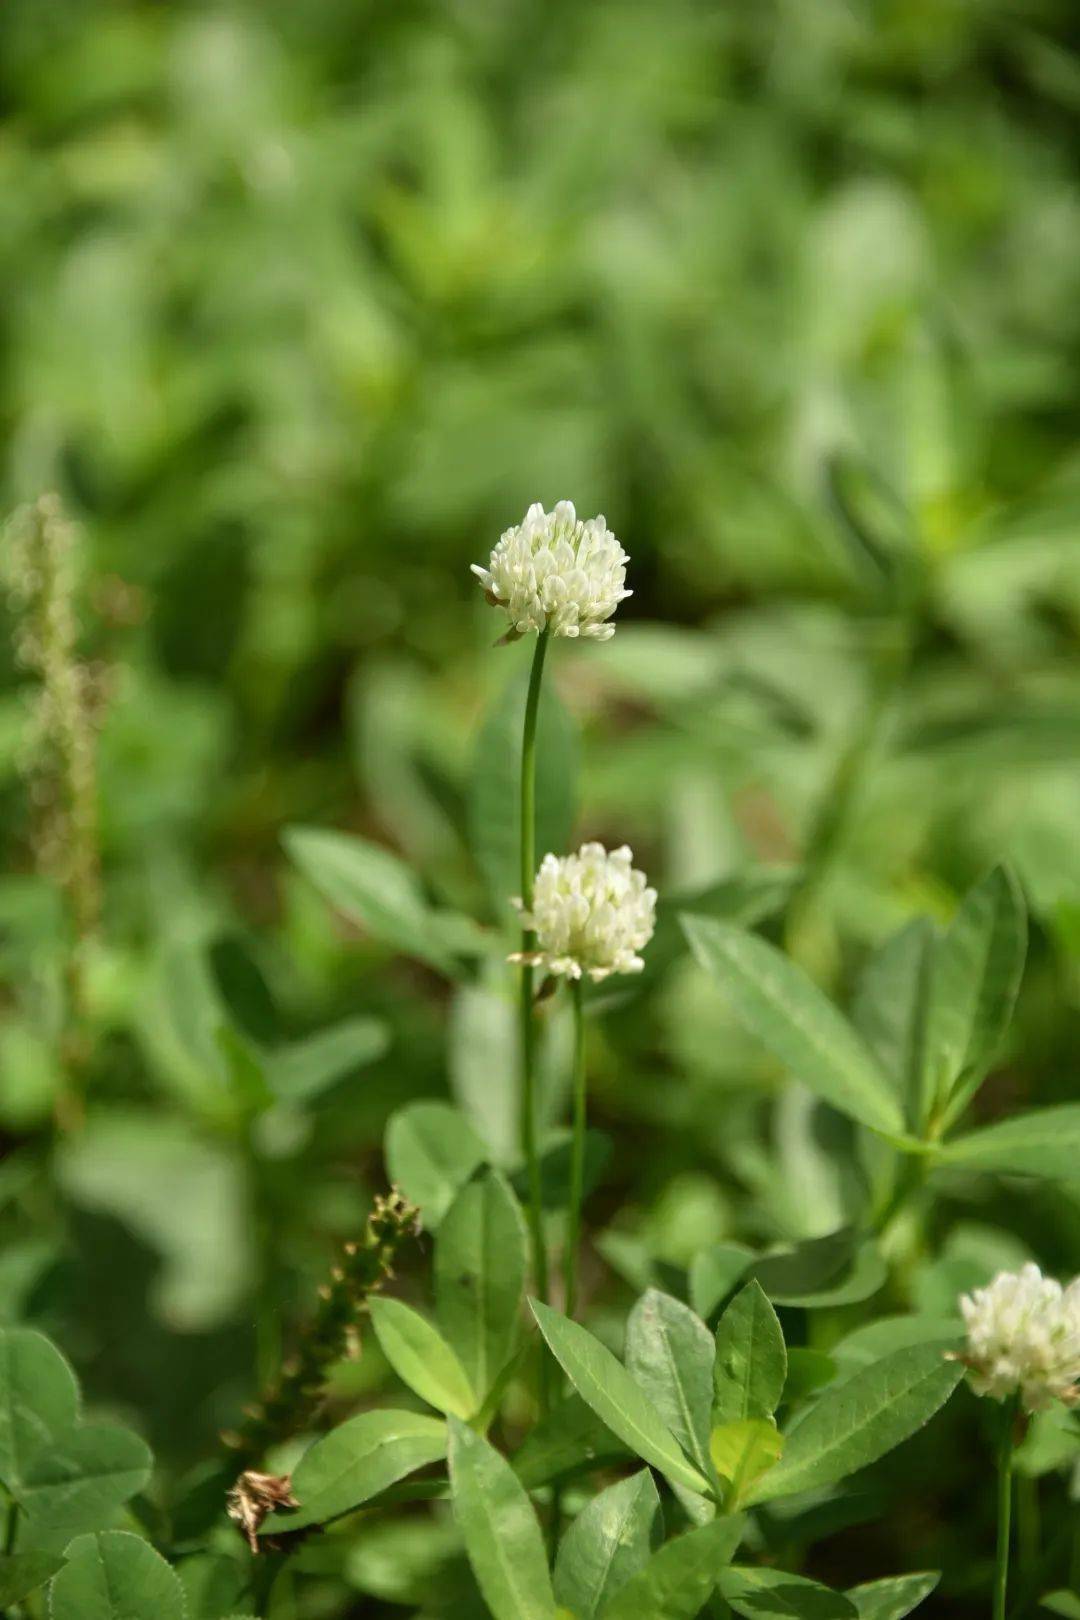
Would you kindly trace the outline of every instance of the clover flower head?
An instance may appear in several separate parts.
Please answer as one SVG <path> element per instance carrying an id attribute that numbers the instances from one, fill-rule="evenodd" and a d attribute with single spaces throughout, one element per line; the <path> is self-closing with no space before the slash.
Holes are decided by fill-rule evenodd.
<path id="1" fill-rule="evenodd" d="M 597 982 L 614 973 L 637 973 L 645 966 L 639 954 L 655 931 L 656 890 L 647 886 L 646 874 L 632 867 L 632 852 L 626 845 L 608 853 L 602 844 L 590 841 L 576 853 L 563 857 L 547 854 L 536 875 L 531 907 L 525 908 L 520 899 L 515 901 L 525 927 L 536 934 L 536 950 L 513 955 L 510 959 L 544 967 L 549 973 L 578 979 L 586 975 Z"/>
<path id="2" fill-rule="evenodd" d="M 548 629 L 556 636 L 608 639 L 615 633 L 610 620 L 620 602 L 633 593 L 625 588 L 627 557 L 602 515 L 586 520 L 579 519 L 572 501 L 559 501 L 550 513 L 538 503 L 530 507 L 522 523 L 505 531 L 492 551 L 487 568 L 471 565 L 493 606 L 501 607 L 509 618 L 511 638 Z"/>
<path id="3" fill-rule="evenodd" d="M 1055 1279 L 1044 1277 L 1036 1264 L 1027 1263 L 1016 1273 L 1000 1272 L 989 1285 L 961 1298 L 960 1307 L 967 1329 L 967 1346 L 961 1357 L 968 1369 L 972 1387 L 977 1394 L 1003 1399 L 1018 1393 L 1027 1412 L 1043 1410 L 1057 1400 L 1072 1406 L 1080 1397 L 1080 1278 L 1063 1288 Z"/>

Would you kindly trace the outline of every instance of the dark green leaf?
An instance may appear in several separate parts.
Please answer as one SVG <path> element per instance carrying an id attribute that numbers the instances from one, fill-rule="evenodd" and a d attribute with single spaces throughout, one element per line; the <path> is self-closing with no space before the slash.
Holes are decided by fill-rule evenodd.
<path id="1" fill-rule="evenodd" d="M 739 1544 L 744 1524 L 737 1518 L 723 1517 L 670 1541 L 656 1552 L 646 1566 L 629 1580 L 604 1611 L 603 1620 L 693 1620 L 715 1588 L 722 1572 Z"/>
<path id="2" fill-rule="evenodd" d="M 50 1620 L 186 1620 L 183 1592 L 177 1576 L 147 1542 L 135 1535 L 117 1530 L 79 1536 L 66 1549 L 67 1562 L 50 1583 Z"/>
<path id="3" fill-rule="evenodd" d="M 629 1450 L 578 1395 L 573 1394 L 553 1407 L 527 1436 L 513 1459 L 514 1467 L 523 1484 L 530 1490 L 591 1467 L 608 1466 L 626 1457 Z"/>
<path id="4" fill-rule="evenodd" d="M 736 1614 L 747 1620 L 854 1620 L 857 1611 L 849 1597 L 803 1577 L 774 1569 L 737 1566 L 725 1571 L 720 1580 L 721 1593 Z"/>
<path id="5" fill-rule="evenodd" d="M 85 1425 L 51 1437 L 37 1453 L 26 1458 L 23 1476 L 15 1494 L 26 1516 L 26 1538 L 35 1548 L 61 1551 L 73 1534 L 110 1527 L 118 1509 L 148 1484 L 152 1468 L 152 1457 L 143 1440 L 127 1429 L 104 1425 Z"/>
<path id="6" fill-rule="evenodd" d="M 926 919 L 916 919 L 886 941 L 868 961 L 860 977 L 852 1007 L 854 1023 L 882 1069 L 892 1080 L 910 1126 L 918 1127 L 925 1027 L 936 941 L 932 924 Z"/>
<path id="7" fill-rule="evenodd" d="M 708 1475 L 712 1400 L 714 1342 L 709 1330 L 690 1308 L 669 1295 L 651 1288 L 637 1301 L 627 1321 L 625 1365 L 690 1458 L 704 1474 Z"/>
<path id="8" fill-rule="evenodd" d="M 31 1551 L 27 1552 L 0 1555 L 0 1610 L 6 1609 L 45 1584 L 63 1565 L 63 1558 L 42 1552 Z"/>
<path id="9" fill-rule="evenodd" d="M 50 1438 L 72 1428 L 77 1420 L 79 1404 L 78 1384 L 68 1362 L 46 1337 L 34 1330 L 20 1327 L 0 1328 L 0 1481 L 14 1493 L 24 1479 L 27 1462 Z"/>
<path id="10" fill-rule="evenodd" d="M 555 1604 L 540 1527 L 527 1494 L 506 1460 L 473 1430 L 451 1418 L 449 1464 L 455 1514 L 476 1579 L 494 1620 L 554 1620 Z"/>
<path id="11" fill-rule="evenodd" d="M 771 1417 L 781 1399 L 787 1374 L 787 1355 L 782 1331 L 775 1313 L 759 1282 L 751 1280 L 727 1307 L 718 1326 L 715 1345 L 713 1422 L 724 1425 L 739 1420 Z"/>
<path id="12" fill-rule="evenodd" d="M 446 1338 L 458 1355 L 473 1389 L 483 1399 L 514 1351 L 528 1259 L 525 1223 L 517 1200 L 502 1175 L 491 1171 L 463 1187 L 440 1225 L 434 1263 L 437 1318 Z"/>

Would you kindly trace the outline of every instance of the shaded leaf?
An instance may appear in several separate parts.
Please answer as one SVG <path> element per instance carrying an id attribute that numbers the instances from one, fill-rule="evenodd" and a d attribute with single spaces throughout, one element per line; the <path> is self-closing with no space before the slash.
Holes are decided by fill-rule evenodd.
<path id="1" fill-rule="evenodd" d="M 75 1375 L 64 1357 L 43 1334 L 25 1327 L 0 1328 L 0 1481 L 14 1493 L 24 1478 L 27 1463 L 51 1437 L 74 1427 L 78 1417 L 79 1393 Z"/>
<path id="2" fill-rule="evenodd" d="M 849 1597 L 811 1580 L 775 1569 L 738 1566 L 725 1571 L 719 1583 L 722 1595 L 735 1613 L 747 1620 L 854 1620 L 857 1611 Z"/>
<path id="3" fill-rule="evenodd" d="M 387 1051 L 390 1037 L 387 1026 L 378 1019 L 354 1017 L 272 1051 L 265 1059 L 267 1080 L 271 1090 L 279 1100 L 297 1103 L 310 1101 L 360 1067 L 374 1062 Z"/>
<path id="4" fill-rule="evenodd" d="M 45 1552 L 29 1551 L 0 1555 L 0 1609 L 5 1609 L 41 1587 L 62 1568 L 64 1559 Z"/>
<path id="5" fill-rule="evenodd" d="M 697 1253 L 691 1263 L 688 1280 L 691 1305 L 699 1316 L 708 1319 L 722 1303 L 745 1275 L 754 1258 L 753 1251 L 744 1245 L 730 1243 L 714 1245 Z"/>
<path id="6" fill-rule="evenodd" d="M 459 1191 L 486 1158 L 485 1147 L 465 1117 L 451 1105 L 438 1102 L 415 1102 L 398 1111 L 388 1123 L 385 1139 L 385 1154 L 389 1178 L 420 1208 L 426 1229 L 435 1230 Z"/>
<path id="7" fill-rule="evenodd" d="M 890 1577 L 861 1584 L 849 1589 L 846 1594 L 853 1604 L 860 1620 L 902 1620 L 924 1601 L 936 1588 L 940 1579 L 939 1572 L 925 1572 Z"/>
<path id="8" fill-rule="evenodd" d="M 555 1605 L 541 1530 L 527 1493 L 505 1459 L 474 1431 L 451 1418 L 450 1429 L 449 1466 L 455 1514 L 477 1582 L 494 1620 L 554 1620 Z"/>
<path id="9" fill-rule="evenodd" d="M 16 1496 L 26 1516 L 26 1535 L 36 1548 L 61 1551 L 73 1534 L 109 1527 L 118 1509 L 146 1486 L 152 1471 L 152 1457 L 145 1443 L 131 1431 L 111 1425 L 84 1425 L 52 1437 L 27 1461 Z"/>
<path id="10" fill-rule="evenodd" d="M 185 1620 L 184 1598 L 181 1583 L 165 1561 L 141 1537 L 118 1530 L 77 1537 L 66 1549 L 67 1561 L 50 1586 L 50 1620 Z"/>
<path id="11" fill-rule="evenodd" d="M 502 1175 L 491 1171 L 463 1187 L 442 1221 L 435 1250 L 434 1273 L 437 1318 L 444 1334 L 457 1354 L 474 1391 L 483 1399 L 514 1351 L 528 1259 L 525 1222 L 519 1204 Z"/>
<path id="12" fill-rule="evenodd" d="M 744 1524 L 739 1518 L 721 1517 L 668 1542 L 655 1553 L 646 1566 L 628 1581 L 604 1611 L 603 1620 L 693 1620 L 712 1592 L 741 1539 Z"/>
<path id="13" fill-rule="evenodd" d="M 530 1490 L 587 1468 L 609 1465 L 626 1457 L 629 1450 L 578 1395 L 573 1394 L 552 1408 L 528 1434 L 513 1459 L 513 1465 L 524 1485 Z"/>

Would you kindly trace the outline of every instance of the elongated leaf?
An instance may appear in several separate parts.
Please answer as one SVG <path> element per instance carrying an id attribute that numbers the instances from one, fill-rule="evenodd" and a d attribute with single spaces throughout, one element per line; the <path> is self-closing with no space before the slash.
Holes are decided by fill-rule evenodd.
<path id="1" fill-rule="evenodd" d="M 963 1376 L 963 1367 L 944 1359 L 939 1345 L 915 1345 L 896 1351 L 825 1392 L 786 1435 L 783 1459 L 748 1493 L 747 1502 L 758 1502 L 834 1483 L 877 1460 L 912 1435 L 943 1405 Z"/>
<path id="2" fill-rule="evenodd" d="M 507 1461 L 475 1432 L 451 1418 L 449 1464 L 455 1514 L 477 1582 L 494 1620 L 554 1620 L 555 1605 L 542 1534 L 529 1498 Z"/>
<path id="3" fill-rule="evenodd" d="M 918 1127 L 927 1006 L 930 994 L 936 940 L 933 925 L 926 919 L 916 919 L 886 941 L 865 965 L 856 990 L 852 1009 L 854 1022 L 884 1073 L 892 1079 L 909 1125 Z"/>
<path id="4" fill-rule="evenodd" d="M 672 1540 L 659 1549 L 641 1571 L 629 1579 L 605 1610 L 602 1620 L 693 1620 L 715 1588 L 723 1570 L 736 1550 L 743 1532 L 743 1521 L 737 1518 L 722 1517 Z"/>
<path id="5" fill-rule="evenodd" d="M 660 1500 L 650 1471 L 645 1469 L 599 1493 L 588 1503 L 563 1537 L 554 1569 L 554 1592 L 556 1601 L 571 1611 L 579 1620 L 593 1620 L 629 1579 L 646 1565 L 651 1553 L 660 1516 Z"/>
<path id="6" fill-rule="evenodd" d="M 275 1051 L 266 1058 L 267 1079 L 272 1093 L 281 1100 L 296 1103 L 311 1101 L 356 1069 L 375 1061 L 383 1055 L 389 1046 L 389 1030 L 383 1022 L 372 1018 L 355 1018 L 339 1023 Z"/>
<path id="7" fill-rule="evenodd" d="M 512 1460 L 515 1470 L 524 1485 L 530 1490 L 589 1468 L 610 1465 L 620 1461 L 629 1455 L 628 1449 L 577 1394 L 573 1394 L 554 1407 L 527 1436 Z"/>
<path id="8" fill-rule="evenodd" d="M 711 1424 L 714 1342 L 709 1330 L 691 1309 L 669 1295 L 651 1288 L 637 1301 L 627 1322 L 625 1365 L 690 1458 L 706 1476 L 709 1469 L 709 1436 Z"/>
<path id="9" fill-rule="evenodd" d="M 317 1440 L 304 1454 L 292 1475 L 292 1491 L 300 1506 L 295 1510 L 280 1511 L 266 1520 L 263 1530 L 268 1534 L 325 1523 L 353 1510 L 416 1470 L 440 1459 L 447 1452 L 447 1427 L 442 1421 L 417 1413 L 381 1409 L 362 1413 Z"/>
<path id="10" fill-rule="evenodd" d="M 337 910 L 366 930 L 376 940 L 401 953 L 418 958 L 452 977 L 460 972 L 458 954 L 481 948 L 481 938 L 466 917 L 429 907 L 411 870 L 392 853 L 363 839 L 324 829 L 296 827 L 286 830 L 282 841 L 291 859 Z"/>
<path id="11" fill-rule="evenodd" d="M 746 1620 L 855 1620 L 857 1610 L 849 1597 L 811 1580 L 774 1569 L 737 1566 L 723 1572 L 720 1581 L 721 1593 L 734 1612 Z"/>
<path id="12" fill-rule="evenodd" d="M 1080 1104 L 1063 1104 L 1019 1115 L 955 1138 L 941 1147 L 937 1162 L 944 1166 L 973 1171 L 1023 1174 L 1054 1179 L 1075 1179 L 1080 1156 Z"/>
<path id="13" fill-rule="evenodd" d="M 469 781 L 468 818 L 471 845 L 487 883 L 495 916 L 500 923 L 511 923 L 510 898 L 521 893 L 520 855 L 520 782 L 522 739 L 529 670 L 523 667 L 509 680 L 495 698 L 481 726 Z M 575 812 L 578 751 L 576 727 L 556 693 L 549 677 L 542 685 L 536 736 L 536 839 L 539 853 L 567 848 Z M 536 643 L 529 641 L 530 658 Z"/>
<path id="14" fill-rule="evenodd" d="M 700 1251 L 693 1258 L 689 1272 L 690 1301 L 696 1314 L 708 1320 L 745 1275 L 754 1258 L 753 1251 L 741 1243 L 717 1244 Z"/>
<path id="15" fill-rule="evenodd" d="M 67 1562 L 52 1581 L 50 1589 L 50 1620 L 185 1620 L 184 1598 L 180 1582 L 169 1566 L 144 1539 L 126 1532 L 107 1531 L 78 1537 L 66 1549 Z"/>
<path id="16" fill-rule="evenodd" d="M 0 1328 L 0 1480 L 13 1493 L 21 1486 L 27 1462 L 52 1436 L 70 1430 L 78 1422 L 79 1396 L 77 1381 L 67 1361 L 43 1334 L 24 1327 Z"/>
<path id="17" fill-rule="evenodd" d="M 713 1421 L 720 1425 L 742 1420 L 771 1417 L 781 1399 L 787 1374 L 787 1355 L 782 1330 L 774 1310 L 759 1283 L 753 1279 L 739 1293 L 724 1312 L 717 1330 L 715 1343 Z"/>
<path id="18" fill-rule="evenodd" d="M 375 1296 L 368 1301 L 371 1318 L 380 1346 L 394 1370 L 421 1398 L 442 1412 L 463 1418 L 471 1417 L 479 1404 L 478 1396 L 456 1354 L 432 1323 L 401 1301 Z"/>
<path id="19" fill-rule="evenodd" d="M 843 1113 L 887 1135 L 901 1135 L 905 1123 L 893 1087 L 860 1037 L 816 986 L 795 964 L 770 944 L 752 934 L 713 919 L 685 916 L 682 923 L 694 954 L 700 964 L 719 979 L 737 1017 L 805 1085 Z"/>
<path id="20" fill-rule="evenodd" d="M 64 1560 L 60 1557 L 47 1553 L 31 1551 L 0 1556 L 0 1611 L 16 1603 L 32 1592 L 37 1590 L 62 1568 Z"/>
<path id="21" fill-rule="evenodd" d="M 650 1399 L 620 1362 L 584 1328 L 535 1300 L 529 1302 L 545 1339 L 580 1395 L 608 1428 L 645 1461 L 660 1469 L 669 1479 L 701 1494 L 709 1494 L 709 1483 L 704 1474 L 690 1463 Z"/>
<path id="22" fill-rule="evenodd" d="M 861 1584 L 848 1590 L 847 1595 L 861 1620 L 902 1620 L 923 1602 L 936 1588 L 940 1579 L 939 1572 L 926 1572 L 891 1577 Z"/>
<path id="23" fill-rule="evenodd" d="M 527 1237 L 520 1205 L 503 1177 L 493 1171 L 463 1187 L 440 1225 L 434 1263 L 437 1318 L 444 1334 L 458 1356 L 475 1393 L 483 1399 L 514 1351 L 524 1290 L 527 1261 Z"/>
<path id="24" fill-rule="evenodd" d="M 1027 941 L 1026 908 L 1017 882 L 1005 868 L 998 867 L 969 892 L 935 953 L 924 1050 L 923 1085 L 924 1107 L 929 1111 L 949 1097 L 951 1118 L 961 1109 L 979 1085 L 1009 1024 L 1022 975 Z"/>
<path id="25" fill-rule="evenodd" d="M 390 1120 L 386 1130 L 385 1152 L 389 1177 L 421 1211 L 426 1229 L 435 1231 L 455 1197 L 486 1157 L 484 1145 L 465 1117 L 448 1103 L 419 1101 L 400 1110 Z"/>
<path id="26" fill-rule="evenodd" d="M 770 1419 L 760 1418 L 745 1418 L 717 1426 L 713 1431 L 710 1440 L 711 1459 L 718 1475 L 725 1486 L 724 1505 L 730 1511 L 735 1511 L 746 1497 L 754 1483 L 778 1462 L 783 1450 L 783 1439 Z"/>
<path id="27" fill-rule="evenodd" d="M 36 1549 L 61 1551 L 73 1535 L 109 1527 L 119 1507 L 144 1488 L 150 1477 L 153 1459 L 143 1440 L 129 1430 L 109 1425 L 85 1425 L 49 1439 L 37 1453 L 28 1458 L 16 1496 L 27 1518 L 27 1539 Z"/>

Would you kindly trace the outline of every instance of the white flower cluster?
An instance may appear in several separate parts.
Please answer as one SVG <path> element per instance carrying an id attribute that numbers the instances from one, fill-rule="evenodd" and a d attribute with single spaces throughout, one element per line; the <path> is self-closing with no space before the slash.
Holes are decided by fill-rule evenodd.
<path id="1" fill-rule="evenodd" d="M 627 556 L 601 515 L 587 520 L 578 519 L 574 503 L 560 500 L 550 514 L 538 503 L 530 507 L 522 523 L 505 531 L 492 552 L 488 568 L 472 565 L 492 604 L 503 608 L 509 618 L 512 636 L 549 629 L 557 636 L 610 639 L 615 627 L 608 622 L 621 601 L 633 593 L 625 588 Z"/>
<path id="2" fill-rule="evenodd" d="M 1043 1276 L 1037 1264 L 1027 1263 L 1016 1273 L 999 1273 L 988 1286 L 961 1298 L 960 1306 L 967 1328 L 967 1348 L 962 1358 L 968 1368 L 973 1389 L 978 1394 L 1003 1399 L 1018 1393 L 1027 1412 L 1042 1410 L 1058 1400 L 1071 1406 L 1080 1396 L 1080 1278 L 1063 1288 L 1056 1280 Z"/>
<path id="3" fill-rule="evenodd" d="M 510 959 L 544 967 L 549 973 L 579 979 L 585 974 L 597 982 L 614 973 L 638 973 L 645 964 L 638 953 L 647 944 L 655 928 L 656 890 L 647 886 L 646 874 L 632 867 L 632 852 L 626 845 L 608 853 L 600 842 L 584 843 L 578 853 L 563 857 L 547 854 L 536 876 L 531 910 L 516 901 L 526 928 L 535 932 L 537 949 L 527 954 L 517 953 Z"/>

